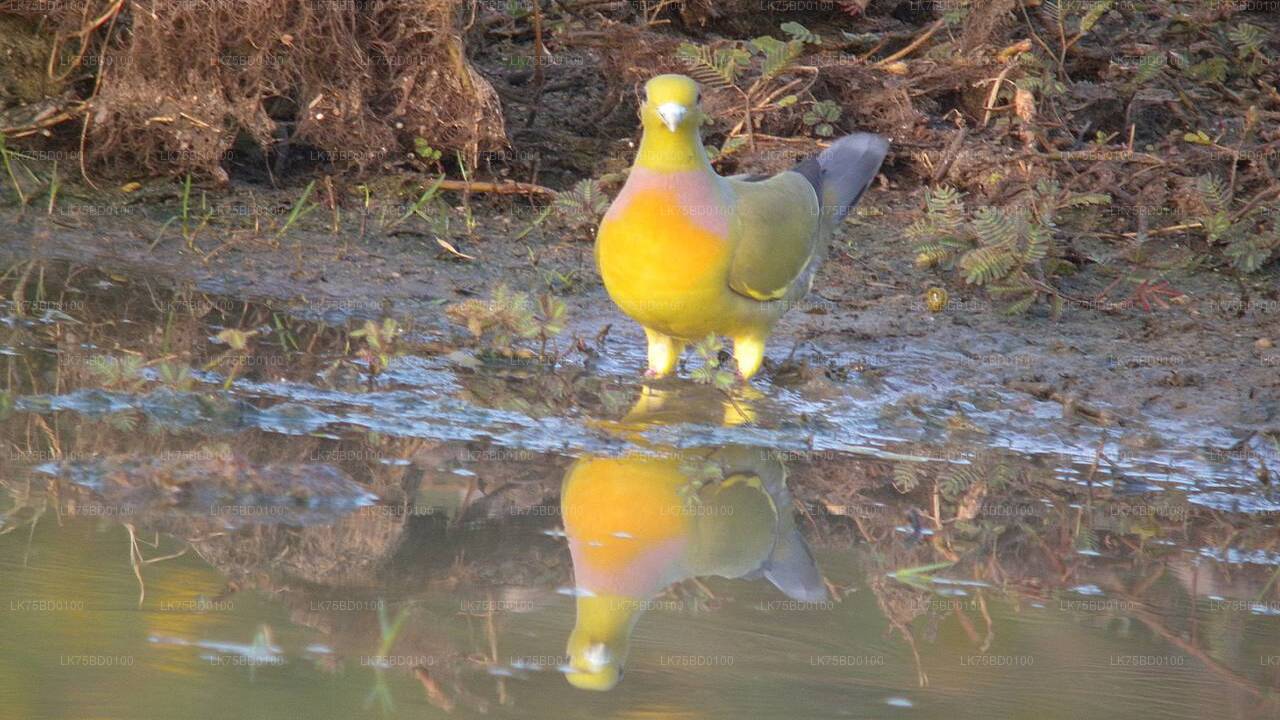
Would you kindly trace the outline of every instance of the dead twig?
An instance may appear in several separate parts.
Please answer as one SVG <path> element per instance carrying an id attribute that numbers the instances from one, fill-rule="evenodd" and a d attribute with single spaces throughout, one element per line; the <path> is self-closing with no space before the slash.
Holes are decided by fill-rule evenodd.
<path id="1" fill-rule="evenodd" d="M 871 67 L 877 68 L 881 68 L 910 54 L 927 42 L 932 36 L 946 24 L 945 19 L 938 19 L 918 37 L 906 46 L 887 57 L 872 64 Z"/>
<path id="2" fill-rule="evenodd" d="M 961 127 L 955 134 L 945 151 L 938 165 L 932 174 L 930 180 L 931 184 L 936 184 L 944 179 L 958 155 L 961 147 L 968 134 L 968 127 Z"/>
<path id="3" fill-rule="evenodd" d="M 535 195 L 545 197 L 553 197 L 558 194 L 555 190 L 536 184 L 512 181 L 502 182 L 443 180 L 439 182 L 439 189 L 443 190 L 510 195 Z"/>

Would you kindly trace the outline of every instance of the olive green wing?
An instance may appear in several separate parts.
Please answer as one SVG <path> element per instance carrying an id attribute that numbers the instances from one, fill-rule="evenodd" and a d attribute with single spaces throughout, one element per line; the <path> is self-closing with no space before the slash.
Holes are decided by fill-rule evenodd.
<path id="1" fill-rule="evenodd" d="M 736 243 L 730 268 L 729 285 L 734 292 L 759 301 L 774 300 L 785 296 L 807 266 L 817 249 L 820 218 L 819 201 L 812 184 L 801 174 L 787 170 L 766 180 L 757 181 L 729 178 L 736 197 L 735 210 L 730 229 Z"/>

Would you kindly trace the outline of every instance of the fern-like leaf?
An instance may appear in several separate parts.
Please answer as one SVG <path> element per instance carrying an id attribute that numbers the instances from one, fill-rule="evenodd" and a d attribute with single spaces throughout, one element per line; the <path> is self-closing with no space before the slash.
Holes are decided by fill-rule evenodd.
<path id="1" fill-rule="evenodd" d="M 798 41 L 784 42 L 770 36 L 762 36 L 751 40 L 751 44 L 763 57 L 760 75 L 759 83 L 765 82 L 788 70 L 804 50 L 804 42 Z"/>
<path id="2" fill-rule="evenodd" d="M 1260 27 L 1247 23 L 1241 23 L 1240 25 L 1228 32 L 1228 36 L 1237 49 L 1237 57 L 1242 60 L 1260 51 L 1266 38 L 1266 32 Z"/>
<path id="3" fill-rule="evenodd" d="M 809 44 L 821 44 L 821 37 L 807 29 L 806 27 L 797 22 L 785 22 L 780 26 L 781 30 L 789 35 L 793 40 Z"/>
<path id="4" fill-rule="evenodd" d="M 1101 0 L 1093 4 L 1081 19 L 1080 24 L 1080 33 L 1088 33 L 1105 14 L 1111 10 L 1114 4 L 1114 0 Z"/>
<path id="5" fill-rule="evenodd" d="M 949 472 L 947 476 L 939 486 L 939 491 L 945 499 L 952 501 L 957 500 L 969 487 L 982 480 L 982 474 L 979 468 L 971 466 L 957 466 Z"/>
<path id="6" fill-rule="evenodd" d="M 1002 308 L 1002 312 L 1007 315 L 1018 315 L 1027 311 L 1032 305 L 1037 297 L 1037 293 L 1032 292 L 1027 294 L 1022 298 L 1014 301 Z"/>
<path id="7" fill-rule="evenodd" d="M 1041 13 L 1054 25 L 1058 27 L 1062 27 L 1064 22 L 1064 15 L 1057 1 L 1055 0 L 1044 0 L 1041 6 Z"/>
<path id="8" fill-rule="evenodd" d="M 929 216 L 934 219 L 937 225 L 943 232 L 951 233 L 958 229 L 963 221 L 964 213 L 963 193 L 950 186 L 946 186 L 936 189 L 927 189 L 925 194 L 926 210 Z"/>
<path id="9" fill-rule="evenodd" d="M 1210 243 L 1215 243 L 1226 237 L 1236 235 L 1236 230 L 1225 210 L 1220 210 L 1201 218 L 1201 224 L 1207 239 Z"/>
<path id="10" fill-rule="evenodd" d="M 1018 221 L 1011 217 L 1001 209 L 993 207 L 984 207 L 979 210 L 973 222 L 974 231 L 983 245 L 992 246 L 1009 246 L 1015 241 L 1019 234 Z"/>
<path id="11" fill-rule="evenodd" d="M 991 246 L 974 249 L 964 255 L 960 261 L 960 267 L 965 273 L 966 283 L 976 285 L 983 285 L 1006 276 L 1015 266 L 1017 262 L 1017 256 L 1006 246 Z"/>
<path id="12" fill-rule="evenodd" d="M 900 494 L 908 494 L 917 488 L 921 479 L 921 471 L 918 463 L 910 462 L 898 462 L 893 469 L 893 486 Z"/>
<path id="13" fill-rule="evenodd" d="M 571 190 L 558 193 L 552 204 L 562 216 L 576 226 L 591 225 L 609 208 L 609 198 L 602 190 L 598 181 L 589 178 L 579 181 Z"/>
<path id="14" fill-rule="evenodd" d="M 691 77 L 707 86 L 725 89 L 736 87 L 737 80 L 740 72 L 748 66 L 750 56 L 745 50 L 735 47 L 715 49 L 691 43 L 681 43 L 676 52 L 677 56 L 686 66 Z"/>
<path id="15" fill-rule="evenodd" d="M 1230 259 L 1233 266 L 1242 273 L 1252 273 L 1257 271 L 1269 261 L 1276 248 L 1278 238 L 1277 233 L 1273 233 L 1270 237 L 1252 234 L 1245 234 L 1229 243 L 1224 252 Z"/>
<path id="16" fill-rule="evenodd" d="M 1011 296 L 1018 296 L 1035 291 L 1033 287 L 1027 283 L 1025 279 L 1019 276 L 1015 276 L 1002 283 L 989 285 L 988 290 L 989 294 L 994 297 L 1007 299 Z"/>
<path id="17" fill-rule="evenodd" d="M 1151 53 L 1142 57 L 1139 62 L 1134 78 L 1134 83 L 1138 85 L 1144 84 L 1150 81 L 1160 74 L 1165 65 L 1165 60 L 1163 55 L 1158 53 Z"/>
<path id="18" fill-rule="evenodd" d="M 1026 234 L 1026 245 L 1023 251 L 1022 258 L 1023 263 L 1035 263 L 1045 258 L 1048 254 L 1052 239 L 1052 233 L 1050 228 L 1040 224 L 1033 224 L 1028 227 Z"/>
<path id="19" fill-rule="evenodd" d="M 1063 201 L 1062 206 L 1071 208 L 1088 206 L 1105 205 L 1111 204 L 1112 200 L 1111 196 L 1106 193 L 1082 193 L 1080 194 L 1073 194 Z"/>
<path id="20" fill-rule="evenodd" d="M 1230 203 L 1230 197 L 1226 187 L 1220 179 L 1213 175 L 1202 175 L 1197 180 L 1197 189 L 1204 204 L 1211 210 L 1226 210 Z"/>

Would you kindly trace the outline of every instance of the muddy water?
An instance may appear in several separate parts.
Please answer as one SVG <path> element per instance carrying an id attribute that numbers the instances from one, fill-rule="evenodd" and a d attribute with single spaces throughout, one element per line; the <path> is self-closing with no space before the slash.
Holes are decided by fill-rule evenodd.
<path id="1" fill-rule="evenodd" d="M 1169 428 L 1155 448 L 1123 439 L 1115 427 L 1064 418 L 1061 406 L 996 389 L 954 387 L 940 362 L 931 388 L 901 381 L 891 361 L 820 370 L 823 381 L 776 379 L 727 392 L 687 381 L 640 385 L 633 350 L 563 354 L 555 368 L 530 357 L 512 360 L 420 332 L 402 318 L 392 341 L 373 349 L 360 321 L 320 325 L 257 304 L 166 289 L 66 266 L 30 266 L 6 275 L 0 332 L 0 718 L 661 717 L 715 718 L 940 717 L 1280 717 L 1280 503 L 1256 474 L 1277 455 L 1267 438 L 1234 447 L 1209 427 Z"/>

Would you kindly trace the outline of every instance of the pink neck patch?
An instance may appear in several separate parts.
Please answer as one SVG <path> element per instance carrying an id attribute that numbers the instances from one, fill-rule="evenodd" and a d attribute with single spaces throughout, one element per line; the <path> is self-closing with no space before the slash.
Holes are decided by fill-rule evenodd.
<path id="1" fill-rule="evenodd" d="M 724 236 L 728 233 L 733 206 L 728 188 L 723 178 L 705 169 L 671 172 L 660 171 L 639 167 L 633 167 L 623 188 L 613 203 L 604 220 L 613 220 L 626 211 L 631 199 L 638 195 L 650 193 L 668 195 L 673 211 L 679 211 L 693 224 L 713 234 Z"/>

